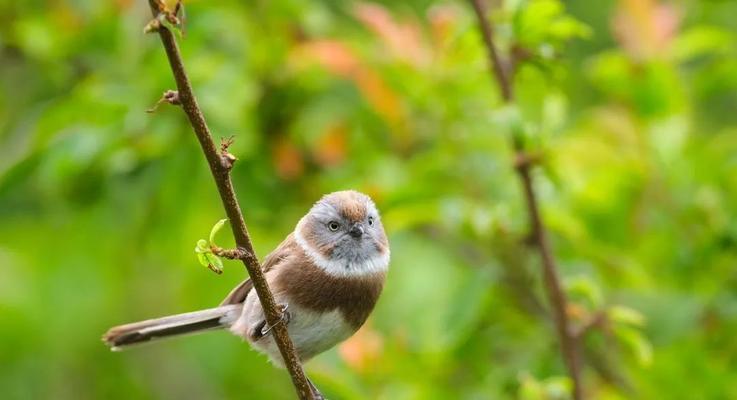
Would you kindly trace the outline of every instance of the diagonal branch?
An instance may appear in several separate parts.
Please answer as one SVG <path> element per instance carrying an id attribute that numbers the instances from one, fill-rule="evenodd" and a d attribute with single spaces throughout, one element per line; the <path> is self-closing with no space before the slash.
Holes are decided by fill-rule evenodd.
<path id="1" fill-rule="evenodd" d="M 279 323 L 283 315 L 278 309 L 253 248 L 242 213 L 235 194 L 231 179 L 229 166 L 221 160 L 204 117 L 197 103 L 173 33 L 163 26 L 159 26 L 158 31 L 177 85 L 181 105 L 191 124 L 207 160 L 228 218 L 230 220 L 236 244 L 243 252 L 242 260 L 249 274 L 255 290 L 262 305 L 268 325 L 273 327 L 273 334 L 298 395 L 300 399 L 313 399 L 314 395 L 303 370 L 298 356 L 284 324 Z M 155 19 L 164 11 L 159 9 L 159 0 L 148 0 Z"/>
<path id="2" fill-rule="evenodd" d="M 514 98 L 513 86 L 511 82 L 510 71 L 506 68 L 503 60 L 500 56 L 498 51 L 494 43 L 493 29 L 486 15 L 486 9 L 481 0 L 471 0 L 472 5 L 476 14 L 479 19 L 479 27 L 481 31 L 483 40 L 488 53 L 488 57 L 490 66 L 498 84 L 501 95 L 505 102 L 511 102 Z"/>
<path id="3" fill-rule="evenodd" d="M 573 399 L 578 400 L 583 399 L 583 391 L 581 381 L 581 361 L 578 338 L 572 328 L 570 320 L 566 311 L 568 303 L 560 281 L 558 270 L 540 213 L 538 201 L 534 187 L 531 169 L 534 164 L 534 159 L 523 150 L 522 143 L 515 141 L 513 145 L 516 155 L 515 165 L 517 173 L 523 187 L 528 215 L 530 222 L 532 239 L 540 254 L 542 261 L 544 282 L 547 294 L 553 310 L 555 324 L 560 343 L 563 358 L 573 385 Z M 493 75 L 497 82 L 504 103 L 512 103 L 514 99 L 514 91 L 512 71 L 504 65 L 511 65 L 503 60 L 495 46 L 493 36 L 493 27 L 487 17 L 486 9 L 482 0 L 470 0 L 479 22 L 479 26 L 492 68 Z"/>

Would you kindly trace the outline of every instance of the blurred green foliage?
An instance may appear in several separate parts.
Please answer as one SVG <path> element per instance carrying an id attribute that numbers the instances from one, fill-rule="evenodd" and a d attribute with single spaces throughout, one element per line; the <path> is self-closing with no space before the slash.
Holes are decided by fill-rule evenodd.
<path id="1" fill-rule="evenodd" d="M 568 387 L 539 277 L 539 259 L 525 243 L 527 222 L 522 194 L 513 170 L 508 136 L 522 134 L 528 147 L 545 155 L 545 164 L 536 171 L 536 186 L 578 325 L 602 310 L 610 323 L 585 337 L 585 386 L 596 399 L 737 399 L 737 173 L 737 24 L 737 3 L 729 1 L 576 0 L 506 0 L 491 16 L 502 51 L 525 50 L 516 78 L 517 107 L 502 106 L 467 2 L 419 0 L 375 3 L 290 0 L 186 2 L 187 21 L 181 48 L 198 98 L 215 136 L 236 136 L 234 180 L 259 256 L 268 254 L 321 194 L 350 187 L 366 192 L 378 202 L 390 235 L 393 259 L 386 290 L 366 327 L 348 342 L 312 361 L 306 368 L 330 399 L 566 398 Z M 159 39 L 141 32 L 150 15 L 145 1 L 0 1 L 0 397 L 7 399 L 291 398 L 289 378 L 236 338 L 222 332 L 179 339 L 115 355 L 99 342 L 100 334 L 114 324 L 212 306 L 245 275 L 242 267 L 228 261 L 219 277 L 199 266 L 191 248 L 224 213 L 203 158 L 182 112 L 165 104 L 154 114 L 144 113 L 173 82 Z"/>

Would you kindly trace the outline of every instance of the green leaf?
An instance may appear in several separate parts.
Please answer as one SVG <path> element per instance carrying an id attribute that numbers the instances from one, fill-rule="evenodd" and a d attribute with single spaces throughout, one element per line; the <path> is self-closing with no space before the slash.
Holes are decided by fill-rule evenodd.
<path id="1" fill-rule="evenodd" d="M 548 26 L 548 34 L 556 39 L 567 40 L 573 38 L 589 38 L 591 35 L 591 28 L 585 24 L 569 16 L 564 16 L 555 21 Z"/>
<path id="2" fill-rule="evenodd" d="M 199 239 L 197 243 L 195 248 L 195 252 L 198 253 L 202 253 L 211 252 L 209 244 L 206 240 L 202 239 Z"/>
<path id="3" fill-rule="evenodd" d="M 212 270 L 217 273 L 222 273 L 224 265 L 223 264 L 222 260 L 217 256 L 212 253 L 205 253 L 205 255 L 208 261 L 208 265 L 206 266 Z"/>
<path id="4" fill-rule="evenodd" d="M 673 47 L 674 58 L 682 62 L 699 57 L 708 56 L 727 56 L 735 51 L 732 45 L 736 38 L 732 33 L 725 29 L 712 26 L 695 26 L 676 37 Z"/>
<path id="5" fill-rule="evenodd" d="M 645 321 L 645 316 L 637 310 L 624 306 L 618 305 L 616 306 L 608 307 L 607 314 L 608 318 L 612 321 L 619 323 L 640 327 L 644 325 Z"/>
<path id="6" fill-rule="evenodd" d="M 516 40 L 530 48 L 537 48 L 545 44 L 557 46 L 568 40 L 576 38 L 588 38 L 591 34 L 591 28 L 585 24 L 566 14 L 564 4 L 559 0 L 537 0 L 529 3 L 515 15 L 514 28 Z"/>
<path id="7" fill-rule="evenodd" d="M 652 345 L 641 332 L 635 329 L 627 327 L 619 326 L 614 329 L 615 334 L 619 339 L 633 354 L 639 364 L 644 367 L 648 366 L 652 363 L 653 353 Z"/>
<path id="8" fill-rule="evenodd" d="M 519 398 L 525 400 L 561 400 L 570 398 L 572 386 L 570 379 L 566 377 L 558 376 L 550 377 L 542 380 L 538 380 L 527 373 L 523 373 L 520 379 L 520 387 Z"/>
<path id="9" fill-rule="evenodd" d="M 571 398 L 572 388 L 571 380 L 567 377 L 561 376 L 555 376 L 544 379 L 542 383 L 546 395 L 546 399 L 558 399 L 562 400 Z"/>
<path id="10" fill-rule="evenodd" d="M 197 257 L 199 262 L 202 266 L 206 267 L 219 274 L 222 273 L 224 265 L 221 259 L 210 251 L 206 252 L 197 252 Z"/>
<path id="11" fill-rule="evenodd" d="M 199 263 L 204 266 L 219 274 L 223 272 L 223 263 L 220 257 L 219 257 L 212 252 L 212 247 L 215 246 L 214 237 L 227 221 L 227 219 L 220 219 L 212 228 L 209 237 L 209 241 L 207 240 L 201 239 L 197 241 L 196 246 L 194 250 L 197 256 Z"/>
<path id="12" fill-rule="evenodd" d="M 532 376 L 526 373 L 520 377 L 520 383 L 519 398 L 523 400 L 544 400 L 544 389 L 541 383 Z"/>
<path id="13" fill-rule="evenodd" d="M 596 283 L 589 278 L 584 276 L 579 276 L 575 277 L 567 278 L 565 282 L 565 286 L 568 293 L 575 297 L 579 298 L 588 302 L 592 308 L 596 309 L 600 307 L 603 301 L 603 297 L 600 289 L 596 284 Z"/>
<path id="14" fill-rule="evenodd" d="M 201 265 L 205 267 L 208 267 L 209 263 L 209 261 L 206 255 L 208 253 L 202 253 L 198 252 L 197 255 L 198 260 Z"/>
<path id="15" fill-rule="evenodd" d="M 220 219 L 212 228 L 209 237 L 209 241 L 211 245 L 215 243 L 214 241 L 214 237 L 227 221 L 227 219 Z"/>

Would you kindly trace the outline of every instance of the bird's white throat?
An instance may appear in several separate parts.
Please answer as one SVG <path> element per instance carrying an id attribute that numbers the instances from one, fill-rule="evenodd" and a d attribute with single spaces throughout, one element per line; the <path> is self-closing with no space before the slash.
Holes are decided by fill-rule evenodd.
<path id="1" fill-rule="evenodd" d="M 295 230 L 295 240 L 301 248 L 314 263 L 317 266 L 332 276 L 345 277 L 353 277 L 373 274 L 387 271 L 390 259 L 390 253 L 388 248 L 382 253 L 377 252 L 377 254 L 373 256 L 360 261 L 347 261 L 343 259 L 334 260 L 326 257 L 321 254 L 309 245 L 302 235 L 298 226 Z"/>

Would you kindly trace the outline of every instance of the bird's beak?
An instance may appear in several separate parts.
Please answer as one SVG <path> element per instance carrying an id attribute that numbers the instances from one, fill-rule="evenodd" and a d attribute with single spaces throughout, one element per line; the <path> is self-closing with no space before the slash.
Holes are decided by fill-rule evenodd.
<path id="1" fill-rule="evenodd" d="M 364 233 L 364 229 L 362 224 L 358 223 L 353 225 L 349 232 L 349 233 L 352 237 L 357 239 L 362 237 Z"/>

